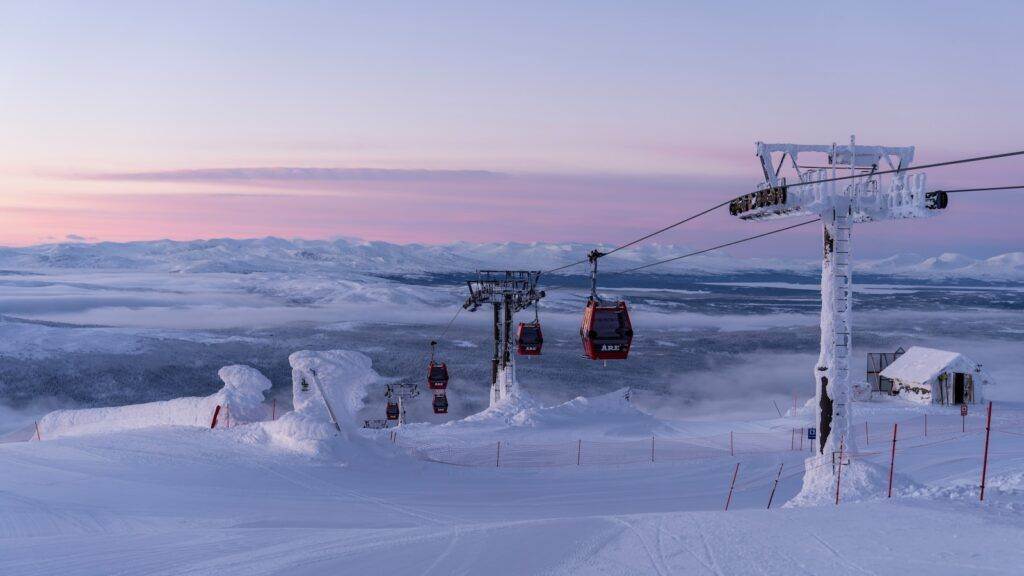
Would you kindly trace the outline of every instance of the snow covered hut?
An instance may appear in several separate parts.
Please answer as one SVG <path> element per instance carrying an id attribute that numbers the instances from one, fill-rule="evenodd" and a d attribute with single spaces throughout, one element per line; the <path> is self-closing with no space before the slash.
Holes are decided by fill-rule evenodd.
<path id="1" fill-rule="evenodd" d="M 880 376 L 892 380 L 893 393 L 916 402 L 952 405 L 979 403 L 983 401 L 983 387 L 994 383 L 981 366 L 960 353 L 915 346 L 911 348 L 880 372 Z"/>

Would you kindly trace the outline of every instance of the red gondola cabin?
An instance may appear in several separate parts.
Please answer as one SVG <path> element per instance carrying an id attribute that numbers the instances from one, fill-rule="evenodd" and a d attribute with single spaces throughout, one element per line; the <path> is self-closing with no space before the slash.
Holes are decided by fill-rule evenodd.
<path id="1" fill-rule="evenodd" d="M 443 393 L 441 394 L 434 395 L 432 405 L 434 414 L 446 414 L 448 411 L 448 403 L 446 395 Z"/>
<path id="2" fill-rule="evenodd" d="M 432 390 L 445 390 L 447 387 L 449 379 L 448 371 L 445 363 L 436 363 L 432 361 L 429 365 L 428 374 L 428 387 Z"/>
<path id="3" fill-rule="evenodd" d="M 517 333 L 517 354 L 526 356 L 541 355 L 541 350 L 543 342 L 543 337 L 540 324 L 537 322 L 519 323 Z"/>
<path id="4" fill-rule="evenodd" d="M 388 420 L 398 420 L 400 412 L 399 411 L 399 406 L 397 402 L 388 402 L 386 409 L 386 415 Z"/>
<path id="5" fill-rule="evenodd" d="M 627 359 L 633 335 L 629 314 L 625 302 L 621 301 L 613 304 L 609 303 L 601 303 L 594 300 L 589 300 L 585 309 L 581 330 L 581 334 L 585 356 L 593 360 L 604 360 Z"/>

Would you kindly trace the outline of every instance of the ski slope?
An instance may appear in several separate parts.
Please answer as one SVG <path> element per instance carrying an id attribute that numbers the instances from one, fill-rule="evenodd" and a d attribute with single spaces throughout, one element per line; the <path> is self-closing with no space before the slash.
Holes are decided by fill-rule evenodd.
<path id="1" fill-rule="evenodd" d="M 416 446 L 444 444 L 570 442 L 574 438 L 619 445 L 650 438 L 681 441 L 741 430 L 753 434 L 799 426 L 806 421 L 806 408 L 791 410 L 785 418 L 756 422 L 658 420 L 633 408 L 618 393 L 545 408 L 522 397 L 518 403 L 439 426 L 416 424 L 399 429 L 399 442 L 391 442 L 389 431 L 358 430 L 352 421 L 360 391 L 380 381 L 361 354 L 338 352 L 293 354 L 293 370 L 319 369 L 325 389 L 346 422 L 340 434 L 333 429 L 322 406 L 310 400 L 274 421 L 245 422 L 226 429 L 152 421 L 152 426 L 102 430 L 92 421 L 88 433 L 0 446 L 0 574 L 32 575 L 143 574 L 748 574 L 1015 574 L 1024 558 L 1024 441 L 1021 406 L 1006 402 L 993 439 L 986 502 L 977 501 L 982 436 L 977 413 L 970 417 L 966 434 L 953 427 L 958 417 L 946 410 L 893 403 L 857 404 L 854 413 L 854 430 L 868 421 L 863 460 L 887 465 L 887 422 L 902 420 L 894 499 L 884 499 L 884 492 L 850 494 L 838 505 L 795 506 L 806 451 L 740 450 L 679 461 L 592 463 L 580 466 L 458 466 L 420 460 Z M 778 465 L 786 467 L 771 510 L 764 509 Z M 729 511 L 722 511 L 736 462 L 741 468 Z M 931 418 L 928 438 L 916 426 L 926 412 Z"/>

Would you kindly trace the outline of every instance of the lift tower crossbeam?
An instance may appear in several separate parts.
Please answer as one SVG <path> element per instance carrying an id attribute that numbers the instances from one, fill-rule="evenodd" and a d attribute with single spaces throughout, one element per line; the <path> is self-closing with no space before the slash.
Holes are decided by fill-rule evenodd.
<path id="1" fill-rule="evenodd" d="M 744 220 L 758 220 L 817 215 L 823 222 L 823 253 L 820 357 L 814 371 L 815 393 L 815 421 L 818 431 L 816 442 L 819 453 L 837 452 L 843 442 L 847 451 L 853 448 L 854 439 L 849 434 L 850 400 L 849 361 L 852 338 L 850 315 L 852 300 L 851 257 L 852 227 L 854 223 L 929 217 L 948 205 L 946 192 L 925 192 L 925 173 L 907 173 L 914 156 L 914 147 L 858 146 L 851 135 L 849 145 L 756 144 L 756 151 L 765 179 L 755 192 L 734 199 L 729 206 L 730 214 Z M 801 162 L 810 154 L 824 155 L 824 160 L 811 165 Z M 784 168 L 796 177 L 794 182 L 782 176 Z"/>
<path id="2" fill-rule="evenodd" d="M 462 307 L 472 312 L 487 304 L 493 305 L 494 341 L 494 355 L 492 361 L 492 373 L 491 400 L 492 404 L 508 396 L 511 390 L 516 384 L 511 352 L 513 315 L 535 304 L 544 296 L 544 292 L 536 289 L 541 271 L 503 270 L 479 270 L 476 279 L 467 281 L 470 294 Z"/>

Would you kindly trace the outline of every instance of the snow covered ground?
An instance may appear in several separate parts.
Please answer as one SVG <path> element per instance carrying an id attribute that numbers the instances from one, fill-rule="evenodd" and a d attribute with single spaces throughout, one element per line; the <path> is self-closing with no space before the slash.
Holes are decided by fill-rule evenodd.
<path id="1" fill-rule="evenodd" d="M 800 489 L 806 451 L 752 448 L 676 461 L 648 460 L 545 466 L 457 466 L 421 460 L 415 446 L 448 444 L 463 445 L 500 439 L 510 443 L 567 441 L 577 438 L 621 444 L 649 439 L 684 441 L 740 430 L 753 434 L 787 430 L 805 423 L 807 408 L 792 409 L 786 417 L 754 422 L 658 420 L 636 409 L 618 393 L 545 408 L 529 401 L 443 425 L 413 424 L 398 431 L 402 441 L 392 443 L 388 431 L 351 432 L 358 404 L 338 400 L 347 432 L 336 436 L 315 396 L 278 420 L 211 430 L 204 426 L 169 426 L 92 432 L 50 440 L 0 445 L 0 573 L 22 575 L 77 574 L 748 574 L 1016 574 L 1024 556 L 1024 404 L 1000 402 L 985 503 L 977 502 L 982 437 L 978 413 L 971 416 L 966 434 L 953 426 L 960 419 L 955 411 L 886 402 L 857 405 L 854 431 L 869 423 L 857 457 L 888 465 L 887 425 L 900 419 L 908 431 L 900 437 L 893 500 L 881 492 L 854 494 L 839 505 L 787 506 Z M 378 378 L 367 362 L 350 353 L 293 355 L 295 370 L 334 366 L 321 373 L 331 398 L 345 398 Z M 771 511 L 764 508 L 779 464 L 785 467 Z M 723 509 L 736 462 L 741 470 L 728 512 Z M 928 437 L 918 423 L 927 413 L 932 419 Z"/>
<path id="2" fill-rule="evenodd" d="M 917 345 L 956 350 L 982 363 L 999 384 L 986 394 L 997 406 L 986 502 L 977 502 L 983 436 L 980 407 L 974 407 L 962 433 L 956 410 L 889 402 L 854 405 L 855 468 L 864 462 L 869 473 L 849 473 L 841 505 L 797 506 L 809 443 L 800 448 L 817 340 L 817 279 L 810 263 L 709 259 L 659 275 L 608 276 L 603 292 L 628 299 L 638 331 L 630 361 L 602 366 L 580 358 L 577 330 L 586 279 L 569 275 L 545 279 L 545 355 L 519 362 L 522 403 L 486 411 L 490 328 L 480 314 L 459 317 L 441 350 L 453 371 L 448 416 L 432 415 L 428 400 L 410 403 L 410 422 L 396 436 L 357 428 L 364 419 L 383 417 L 383 385 L 422 380 L 428 342 L 451 317 L 464 296 L 464 269 L 501 261 L 558 262 L 581 246 L 504 244 L 437 247 L 269 240 L 70 245 L 0 250 L 0 393 L 0 438 L 29 441 L 0 443 L 0 574 L 965 574 L 1016 574 L 1024 557 L 1024 394 L 1021 389 L 1024 295 L 1014 254 L 988 259 L 901 257 L 863 265 L 855 279 L 855 368 L 868 352 Z M 294 391 L 311 369 L 322 376 L 324 389 L 343 416 L 337 432 L 320 404 Z M 882 486 L 893 422 L 900 425 L 894 499 L 885 499 Z M 213 407 L 232 404 L 232 428 L 209 430 Z M 652 247 L 623 259 L 641 263 L 680 251 L 681 247 Z M 741 466 L 728 513 L 722 510 L 737 461 Z M 784 467 L 771 510 L 764 510 L 780 464 Z"/>

